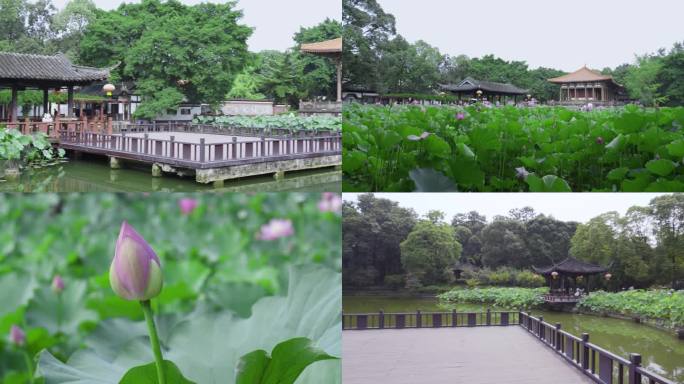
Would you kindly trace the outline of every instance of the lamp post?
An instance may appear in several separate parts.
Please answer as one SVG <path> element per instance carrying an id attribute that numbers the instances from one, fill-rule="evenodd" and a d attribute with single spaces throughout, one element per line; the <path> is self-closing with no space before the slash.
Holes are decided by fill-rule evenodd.
<path id="1" fill-rule="evenodd" d="M 481 89 L 480 91 L 479 88 L 476 92 L 476 98 L 480 101 L 482 101 L 482 97 L 483 93 Z"/>

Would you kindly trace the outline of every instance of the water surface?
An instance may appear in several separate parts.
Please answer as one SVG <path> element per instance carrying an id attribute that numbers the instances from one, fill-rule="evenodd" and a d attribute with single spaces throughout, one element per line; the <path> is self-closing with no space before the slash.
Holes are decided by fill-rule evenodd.
<path id="1" fill-rule="evenodd" d="M 150 167 L 144 166 L 122 169 L 110 169 L 107 159 L 94 157 L 82 160 L 71 160 L 57 165 L 35 169 L 24 169 L 18 179 L 0 178 L 0 192 L 200 192 L 278 192 L 291 191 L 314 192 L 341 192 L 341 172 L 328 169 L 290 172 L 281 180 L 276 180 L 270 175 L 254 177 L 233 181 L 226 181 L 223 187 L 215 187 L 211 184 L 207 185 L 196 183 L 193 176 L 184 178 L 168 174 L 161 177 L 152 177 Z"/>

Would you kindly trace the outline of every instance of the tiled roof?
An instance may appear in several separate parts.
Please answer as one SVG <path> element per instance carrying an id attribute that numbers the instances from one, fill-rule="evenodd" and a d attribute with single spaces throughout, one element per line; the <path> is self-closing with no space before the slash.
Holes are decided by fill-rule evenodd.
<path id="1" fill-rule="evenodd" d="M 110 70 L 97 68 L 74 65 L 65 55 L 61 54 L 50 56 L 14 53 L 10 52 L 0 52 L 0 79 L 33 80 L 49 81 L 82 82 L 104 80 L 108 78 Z"/>
<path id="2" fill-rule="evenodd" d="M 314 43 L 302 44 L 300 50 L 307 53 L 342 53 L 342 38 L 335 39 L 324 41 Z"/>
<path id="3" fill-rule="evenodd" d="M 560 273 L 577 274 L 596 274 L 606 272 L 608 268 L 598 265 L 589 263 L 575 259 L 571 257 L 569 257 L 564 260 L 552 266 L 540 268 L 534 266 L 533 268 L 536 272 L 543 275 L 547 275 L 555 271 Z"/>
<path id="4" fill-rule="evenodd" d="M 467 92 L 474 91 L 479 89 L 485 91 L 494 93 L 513 94 L 521 95 L 527 93 L 527 90 L 515 86 L 511 84 L 478 80 L 470 78 L 467 78 L 457 85 L 451 84 L 440 84 L 440 87 L 444 90 L 454 92 Z"/>
<path id="5" fill-rule="evenodd" d="M 584 66 L 576 71 L 559 77 L 548 79 L 549 82 L 556 83 L 581 82 L 603 81 L 608 80 L 613 80 L 611 76 L 602 74 L 598 71 L 592 70 Z"/>

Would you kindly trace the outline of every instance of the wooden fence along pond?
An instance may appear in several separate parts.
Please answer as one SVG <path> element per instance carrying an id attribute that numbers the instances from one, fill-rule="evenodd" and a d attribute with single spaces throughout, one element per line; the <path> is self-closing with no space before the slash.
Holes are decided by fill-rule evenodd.
<path id="1" fill-rule="evenodd" d="M 294 131 L 278 128 L 251 128 L 205 125 L 172 122 L 162 123 L 117 125 L 112 123 L 92 123 L 81 121 L 62 121 L 52 123 L 24 122 L 11 124 L 7 127 L 18 129 L 25 134 L 40 132 L 47 134 L 59 147 L 79 153 L 87 153 L 108 156 L 116 168 L 122 160 L 152 164 L 153 176 L 160 176 L 162 171 L 181 174 L 194 174 L 199 183 L 220 182 L 225 180 L 273 173 L 277 178 L 283 176 L 284 172 L 337 166 L 341 166 L 341 134 L 337 132 Z"/>
<path id="2" fill-rule="evenodd" d="M 675 382 L 651 372 L 641 366 L 641 355 L 632 352 L 628 360 L 589 342 L 589 334 L 584 333 L 579 337 L 561 329 L 561 323 L 550 324 L 544 321 L 542 316 L 537 318 L 525 312 L 508 311 L 458 312 L 454 311 L 448 312 L 420 312 L 386 313 L 382 311 L 375 313 L 342 314 L 342 330 L 363 330 L 454 327 L 520 326 L 537 339 L 545 346 L 553 350 L 567 362 L 582 372 L 596 383 L 605 384 L 676 384 Z"/>

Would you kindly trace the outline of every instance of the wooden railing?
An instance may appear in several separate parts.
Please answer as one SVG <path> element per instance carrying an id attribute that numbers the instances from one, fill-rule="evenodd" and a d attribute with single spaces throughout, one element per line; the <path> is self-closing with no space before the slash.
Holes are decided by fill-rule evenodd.
<path id="1" fill-rule="evenodd" d="M 274 160 L 298 158 L 341 153 L 341 136 L 323 136 L 277 139 L 263 137 L 257 140 L 240 140 L 233 136 L 231 141 L 216 143 L 206 143 L 205 139 L 201 138 L 199 143 L 176 141 L 172 134 L 168 140 L 164 139 L 151 138 L 146 134 L 142 136 L 113 135 L 91 132 L 62 130 L 60 134 L 60 143 L 72 147 L 83 147 L 115 156 L 123 154 L 138 160 L 157 161 L 183 165 L 198 165 L 217 166 L 252 162 L 256 160 L 270 159 Z"/>
<path id="2" fill-rule="evenodd" d="M 329 136 L 337 134 L 337 132 L 321 130 L 316 131 L 312 130 L 280 128 L 274 127 L 265 128 L 249 127 L 240 127 L 217 124 L 201 124 L 186 122 L 166 121 L 168 122 L 136 123 L 128 123 L 114 122 L 114 133 L 138 133 L 171 132 L 209 133 L 222 135 L 241 136 L 289 137 L 294 136 L 300 137 L 313 136 Z"/>
<path id="3" fill-rule="evenodd" d="M 554 303 L 577 303 L 585 296 L 581 295 L 575 296 L 574 294 L 556 293 L 551 293 L 547 294 L 544 294 L 542 297 L 545 302 Z"/>
<path id="4" fill-rule="evenodd" d="M 567 361 L 592 379 L 595 383 L 606 384 L 675 384 L 674 382 L 646 370 L 641 365 L 641 358 L 639 354 L 632 353 L 629 360 L 615 354 L 589 342 L 589 334 L 585 333 L 578 337 L 561 329 L 561 323 L 550 324 L 544 321 L 542 316 L 536 318 L 524 312 L 520 312 L 520 325 L 535 336 L 545 345 L 554 350 Z"/>
<path id="5" fill-rule="evenodd" d="M 487 310 L 486 312 L 422 312 L 386 313 L 382 311 L 375 313 L 355 313 L 342 315 L 343 330 L 388 329 L 417 328 L 462 327 L 489 326 L 500 326 L 517 325 L 519 321 L 519 312 L 493 311 Z"/>

